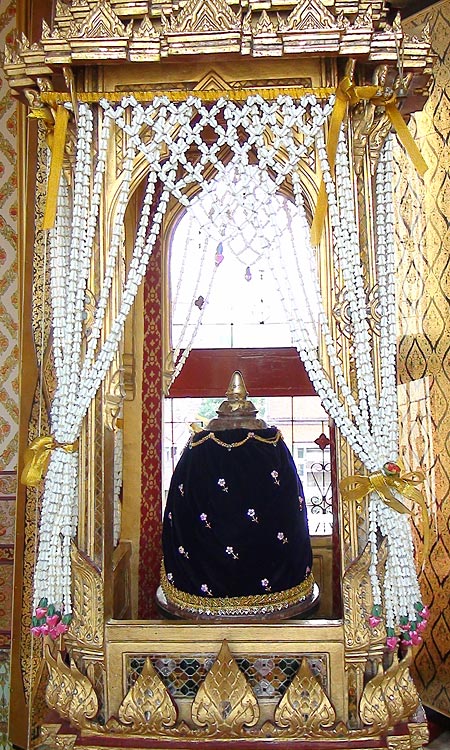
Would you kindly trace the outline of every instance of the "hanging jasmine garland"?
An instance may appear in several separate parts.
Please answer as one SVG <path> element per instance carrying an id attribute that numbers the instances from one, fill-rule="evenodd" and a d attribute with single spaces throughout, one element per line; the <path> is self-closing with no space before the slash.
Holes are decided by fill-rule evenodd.
<path id="1" fill-rule="evenodd" d="M 172 102 L 166 97 L 157 97 L 145 106 L 128 96 L 115 106 L 105 100 L 100 101 L 101 122 L 98 143 L 93 143 L 93 107 L 81 102 L 79 108 L 76 163 L 71 196 L 63 176 L 61 180 L 55 229 L 50 232 L 51 293 L 53 316 L 53 349 L 57 387 L 50 414 L 52 436 L 40 438 L 31 446 L 33 457 L 23 479 L 37 485 L 40 474 L 29 480 L 37 465 L 50 455 L 45 481 L 38 552 L 34 583 L 36 611 L 35 632 L 50 632 L 42 612 L 51 606 L 68 620 L 71 610 L 70 544 L 76 533 L 78 500 L 78 441 L 83 419 L 118 350 L 124 324 L 142 281 L 171 196 L 187 207 L 191 203 L 186 191 L 194 183 L 207 190 L 212 166 L 218 175 L 234 169 L 243 175 L 251 152 L 261 173 L 270 173 L 274 191 L 290 176 L 296 210 L 307 239 L 309 230 L 304 208 L 299 163 L 316 149 L 326 189 L 333 240 L 350 313 L 351 351 L 355 363 L 356 385 L 354 392 L 346 378 L 321 296 L 313 249 L 307 240 L 304 250 L 309 260 L 311 282 L 304 288 L 305 309 L 299 309 L 299 295 L 283 263 L 281 245 L 276 243 L 268 261 L 280 290 L 285 292 L 293 341 L 323 405 L 366 468 L 369 476 L 347 478 L 340 489 L 347 501 L 369 494 L 370 574 L 375 605 L 371 624 L 384 612 L 388 633 L 388 645 L 393 647 L 401 629 L 406 643 L 417 641 L 426 615 L 420 600 L 409 521 L 402 498 L 420 499 L 416 485 L 423 478 L 418 474 L 402 475 L 397 463 L 398 446 L 396 368 L 395 285 L 391 181 L 393 152 L 387 139 L 377 175 L 376 263 L 380 296 L 380 385 L 376 384 L 372 345 L 347 144 L 341 129 L 337 150 L 335 179 L 331 174 L 323 132 L 332 112 L 334 97 L 322 102 L 310 94 L 296 101 L 285 95 L 270 103 L 256 94 L 239 103 L 222 98 L 210 105 L 191 95 L 185 102 Z M 90 336 L 84 352 L 82 330 L 86 290 L 104 185 L 106 160 L 112 136 L 119 130 L 123 133 L 126 150 L 104 272 Z M 107 332 L 105 323 L 136 159 L 147 161 L 148 177 L 130 266 L 123 286 L 119 310 Z M 193 305 L 198 312 L 198 323 L 188 347 L 190 351 L 215 274 L 224 257 L 218 248 L 206 291 L 193 289 Z M 377 529 L 387 538 L 388 556 L 383 584 L 378 579 Z M 319 352 L 323 342 L 332 381 Z M 300 272 L 306 257 L 298 252 L 294 258 Z M 190 163 L 188 153 L 195 146 L 200 160 Z M 220 160 L 226 146 L 232 158 L 227 164 Z M 186 360 L 183 354 L 176 363 L 175 378 Z M 154 203 L 156 181 L 163 186 L 158 200 Z M 203 142 L 204 131 L 214 132 L 213 141 Z"/>

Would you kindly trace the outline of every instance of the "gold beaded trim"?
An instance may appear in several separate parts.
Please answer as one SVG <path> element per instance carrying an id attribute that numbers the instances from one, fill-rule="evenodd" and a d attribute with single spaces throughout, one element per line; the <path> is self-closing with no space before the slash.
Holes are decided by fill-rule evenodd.
<path id="1" fill-rule="evenodd" d="M 240 441 L 229 443 L 220 440 L 214 432 L 210 432 L 201 438 L 197 439 L 195 434 L 190 439 L 189 444 L 189 448 L 197 447 L 208 440 L 212 440 L 220 446 L 229 449 L 240 447 L 250 440 L 254 440 L 268 444 L 276 445 L 280 439 L 283 439 L 281 432 L 278 430 L 273 438 L 264 438 L 250 431 L 245 438 Z"/>
<path id="2" fill-rule="evenodd" d="M 294 587 L 286 590 L 258 595 L 253 595 L 233 597 L 204 597 L 191 594 L 178 589 L 168 581 L 163 561 L 161 568 L 161 587 L 169 603 L 175 604 L 179 609 L 200 613 L 222 615 L 242 615 L 260 613 L 269 613 L 278 611 L 299 603 L 312 594 L 315 582 L 312 572 L 301 583 Z"/>

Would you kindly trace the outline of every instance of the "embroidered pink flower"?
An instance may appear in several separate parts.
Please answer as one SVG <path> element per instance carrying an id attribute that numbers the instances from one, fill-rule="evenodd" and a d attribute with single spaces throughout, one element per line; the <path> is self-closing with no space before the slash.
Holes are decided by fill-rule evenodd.
<path id="1" fill-rule="evenodd" d="M 181 483 L 178 487 L 179 491 L 182 497 L 183 495 L 184 497 L 184 485 L 182 484 Z"/>
<path id="2" fill-rule="evenodd" d="M 228 488 L 226 484 L 226 482 L 224 478 L 220 478 L 217 483 L 220 488 L 225 492 L 228 492 Z"/>
<path id="3" fill-rule="evenodd" d="M 205 524 L 205 527 L 210 528 L 211 528 L 211 526 L 208 520 L 207 514 L 205 513 L 201 513 L 199 517 L 201 521 Z"/>
<path id="4" fill-rule="evenodd" d="M 261 586 L 267 591 L 271 591 L 271 588 L 269 584 L 269 580 L 266 578 L 262 579 L 261 580 Z"/>
<path id="5" fill-rule="evenodd" d="M 232 559 L 238 559 L 238 553 L 235 552 L 233 547 L 231 546 L 227 546 L 226 549 L 226 553 L 231 556 L 234 558 Z"/>
<path id="6" fill-rule="evenodd" d="M 201 591 L 209 596 L 212 596 L 212 593 L 207 584 L 202 584 L 201 587 Z"/>
<path id="7" fill-rule="evenodd" d="M 258 518 L 254 509 L 253 508 L 249 508 L 247 511 L 247 516 L 249 516 L 251 518 L 252 522 L 258 523 Z"/>
<path id="8" fill-rule="evenodd" d="M 284 544 L 288 543 L 288 540 L 284 533 L 285 532 L 278 532 L 277 535 L 277 539 L 280 541 Z"/>
<path id="9" fill-rule="evenodd" d="M 280 483 L 278 479 L 279 474 L 278 473 L 276 470 L 271 471 L 271 475 L 276 485 L 280 485 Z"/>
<path id="10" fill-rule="evenodd" d="M 178 552 L 182 555 L 187 559 L 189 559 L 189 555 L 188 553 L 183 546 L 180 545 L 178 548 Z"/>

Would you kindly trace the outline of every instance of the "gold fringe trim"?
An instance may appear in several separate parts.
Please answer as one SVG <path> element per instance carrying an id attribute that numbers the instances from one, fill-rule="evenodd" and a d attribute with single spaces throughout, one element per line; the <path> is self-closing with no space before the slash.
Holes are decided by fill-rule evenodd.
<path id="1" fill-rule="evenodd" d="M 312 572 L 299 584 L 292 588 L 277 592 L 255 595 L 232 597 L 204 597 L 190 594 L 179 589 L 169 582 L 165 569 L 164 562 L 161 563 L 161 587 L 169 603 L 176 605 L 179 609 L 202 614 L 229 615 L 265 614 L 282 610 L 299 603 L 312 594 L 315 581 Z"/>
<path id="2" fill-rule="evenodd" d="M 209 440 L 213 440 L 216 444 L 229 450 L 233 448 L 240 447 L 250 440 L 255 440 L 267 444 L 276 445 L 280 439 L 283 440 L 282 433 L 278 430 L 273 438 L 264 438 L 251 431 L 249 431 L 246 437 L 240 441 L 229 443 L 220 440 L 214 432 L 210 432 L 201 438 L 195 439 L 197 435 L 193 435 L 190 439 L 189 444 L 189 448 L 197 447 Z"/>
<path id="3" fill-rule="evenodd" d="M 125 97 L 133 97 L 139 102 L 147 102 L 159 97 L 167 97 L 170 101 L 177 102 L 184 101 L 191 97 L 196 97 L 206 102 L 211 102 L 223 98 L 233 101 L 243 101 L 249 97 L 258 95 L 265 99 L 272 100 L 280 96 L 289 96 L 294 99 L 298 99 L 309 94 L 313 94 L 320 99 L 325 99 L 336 92 L 336 87 L 276 87 L 274 88 L 250 88 L 217 90 L 213 89 L 180 91 L 179 90 L 151 91 L 95 92 L 77 92 L 77 100 L 81 102 L 96 103 L 103 99 L 113 102 L 119 102 Z M 72 101 L 69 93 L 63 92 L 42 92 L 40 97 L 43 102 L 52 105 L 56 105 Z"/>

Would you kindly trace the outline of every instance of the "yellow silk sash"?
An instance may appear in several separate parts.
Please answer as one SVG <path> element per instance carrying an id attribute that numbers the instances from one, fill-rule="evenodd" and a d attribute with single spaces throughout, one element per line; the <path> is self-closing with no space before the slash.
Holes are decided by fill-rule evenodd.
<path id="1" fill-rule="evenodd" d="M 69 111 L 61 104 L 57 106 L 54 130 L 51 142 L 51 161 L 47 189 L 46 203 L 42 227 L 44 229 L 50 229 L 54 226 L 56 214 L 57 200 L 62 169 L 63 164 L 67 127 L 69 116 Z"/>
<path id="2" fill-rule="evenodd" d="M 346 75 L 340 82 L 336 90 L 336 98 L 330 122 L 327 144 L 327 151 L 330 168 L 333 173 L 335 163 L 339 131 L 349 105 L 353 105 L 363 100 L 369 100 L 375 104 L 383 106 L 398 137 L 412 161 L 418 173 L 422 176 L 427 169 L 427 165 L 420 152 L 403 118 L 396 105 L 396 97 L 394 96 L 387 100 L 377 95 L 379 91 L 378 86 L 355 86 L 351 79 Z M 323 228 L 327 207 L 327 196 L 324 182 L 322 178 L 317 200 L 316 209 L 311 229 L 311 241 L 314 246 L 319 244 Z"/>
<path id="3" fill-rule="evenodd" d="M 47 469 L 51 454 L 51 451 L 58 447 L 62 448 L 67 452 L 71 453 L 77 450 L 78 442 L 61 444 L 56 441 L 53 436 L 41 436 L 34 439 L 25 451 L 24 460 L 24 467 L 21 476 L 21 483 L 29 487 L 34 487 L 38 486 Z"/>

